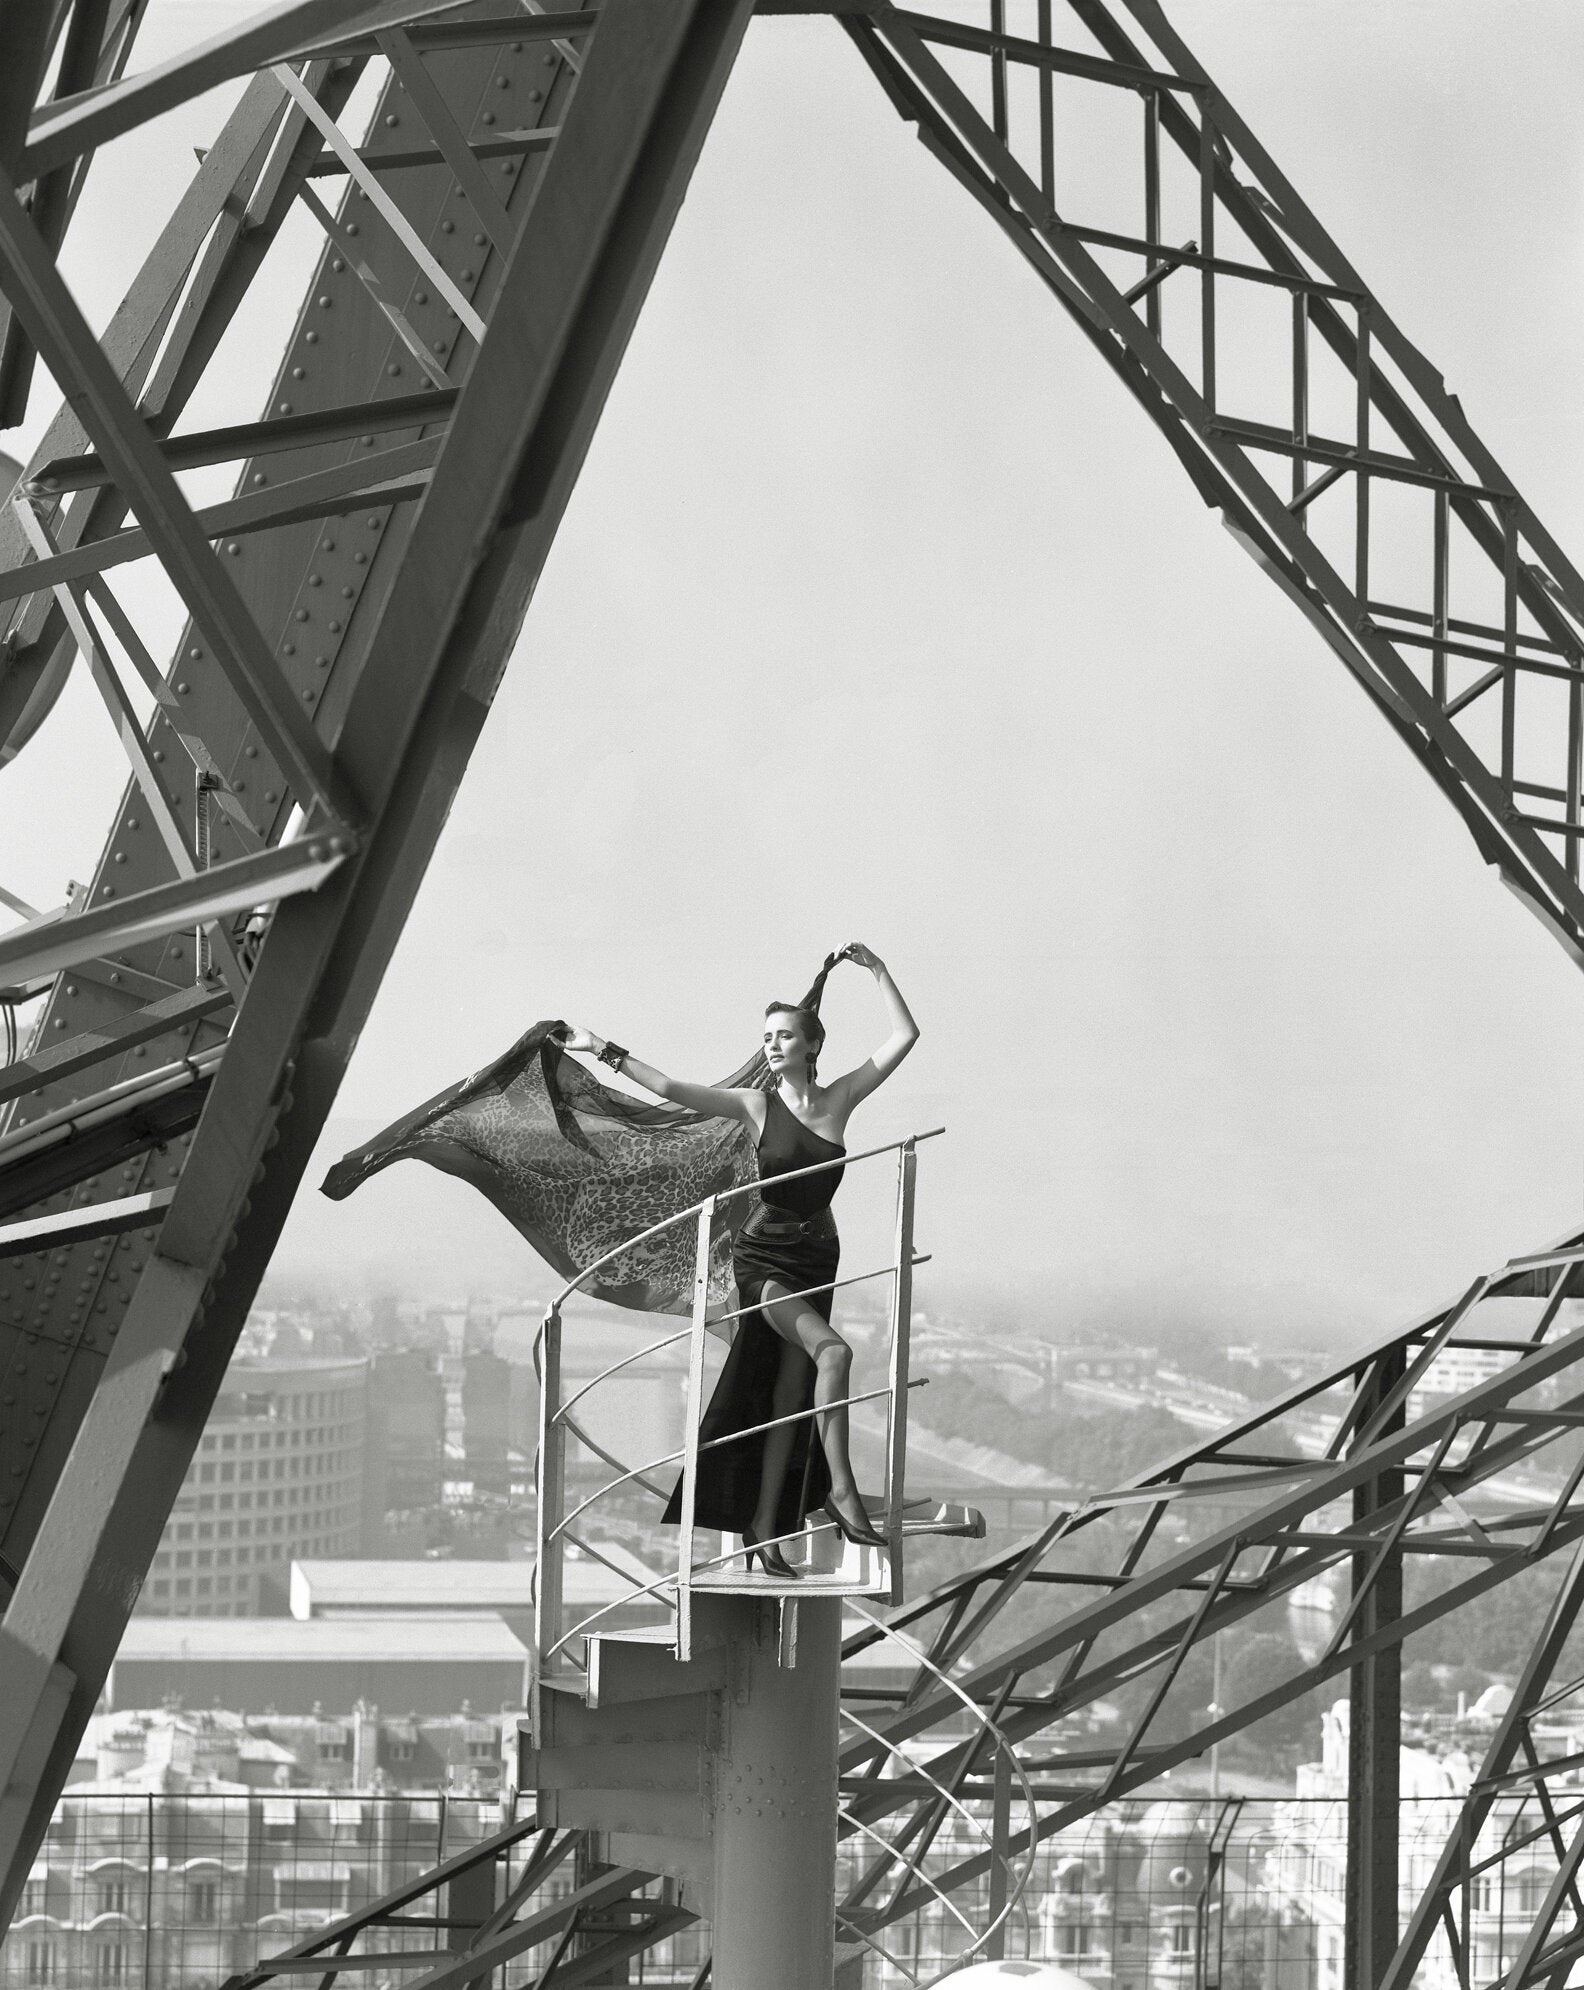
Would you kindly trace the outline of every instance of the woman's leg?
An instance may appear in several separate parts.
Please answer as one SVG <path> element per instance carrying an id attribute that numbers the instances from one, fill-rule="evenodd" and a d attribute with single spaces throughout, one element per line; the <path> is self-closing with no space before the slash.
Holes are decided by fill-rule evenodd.
<path id="1" fill-rule="evenodd" d="M 831 1476 L 833 1497 L 847 1505 L 858 1495 L 849 1450 L 849 1413 L 844 1401 L 850 1393 L 851 1349 L 838 1333 L 806 1302 L 778 1295 L 774 1281 L 766 1281 L 760 1310 L 782 1339 L 798 1347 L 814 1362 L 816 1373 L 814 1400 L 817 1413 L 815 1420 Z"/>
<path id="2" fill-rule="evenodd" d="M 753 1521 L 754 1531 L 759 1538 L 773 1540 L 780 1531 L 777 1524 L 785 1478 L 790 1464 L 796 1429 L 794 1425 L 784 1424 L 765 1433 L 758 1498 Z M 771 1414 L 777 1418 L 793 1417 L 802 1405 L 802 1360 L 795 1346 L 783 1344 L 779 1351 L 779 1364 L 772 1395 Z"/>

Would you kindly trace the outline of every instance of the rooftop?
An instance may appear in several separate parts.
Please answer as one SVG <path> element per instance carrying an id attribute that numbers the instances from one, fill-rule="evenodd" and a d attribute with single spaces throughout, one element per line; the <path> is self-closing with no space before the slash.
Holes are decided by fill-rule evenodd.
<path id="1" fill-rule="evenodd" d="M 128 1624 L 118 1652 L 118 1661 L 250 1662 L 259 1663 L 311 1661 L 361 1663 L 380 1658 L 412 1663 L 449 1663 L 495 1659 L 521 1663 L 525 1647 L 497 1614 L 451 1612 L 428 1616 L 418 1613 L 403 1616 L 398 1626 L 388 1617 L 205 1619 L 134 1616 Z"/>
<path id="2" fill-rule="evenodd" d="M 291 1564 L 290 1605 L 294 1619 L 309 1620 L 328 1615 L 384 1615 L 439 1611 L 477 1612 L 532 1609 L 535 1563 L 528 1561 L 470 1560 L 301 1560 Z M 617 1571 L 589 1558 L 568 1559 L 564 1566 L 563 1592 L 569 1602 L 604 1603 L 631 1593 L 632 1586 Z M 615 1544 L 601 1544 L 601 1552 L 642 1586 L 654 1578 L 634 1553 Z"/>

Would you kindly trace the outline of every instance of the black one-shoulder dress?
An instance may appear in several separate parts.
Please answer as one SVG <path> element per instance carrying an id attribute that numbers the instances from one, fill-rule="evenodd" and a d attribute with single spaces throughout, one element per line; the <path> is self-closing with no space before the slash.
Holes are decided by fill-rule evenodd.
<path id="1" fill-rule="evenodd" d="M 844 1170 L 841 1164 L 778 1186 L 777 1177 L 846 1155 L 844 1146 L 810 1131 L 772 1090 L 767 1095 L 766 1125 L 758 1143 L 760 1203 L 738 1233 L 733 1250 L 733 1270 L 744 1315 L 700 1424 L 701 1446 L 774 1418 L 773 1395 L 783 1355 L 804 1370 L 797 1408 L 807 1410 L 813 1405 L 815 1369 L 811 1358 L 782 1339 L 758 1307 L 768 1280 L 795 1294 L 834 1282 L 839 1264 L 839 1236 L 829 1207 Z M 759 1495 L 766 1433 L 760 1432 L 700 1453 L 694 1524 L 737 1534 L 752 1522 Z M 812 1417 L 793 1425 L 793 1443 L 774 1530 L 777 1536 L 793 1533 L 827 1498 L 832 1481 Z M 834 1294 L 827 1290 L 810 1295 L 805 1302 L 829 1322 Z M 666 1506 L 664 1521 L 680 1521 L 680 1481 Z"/>

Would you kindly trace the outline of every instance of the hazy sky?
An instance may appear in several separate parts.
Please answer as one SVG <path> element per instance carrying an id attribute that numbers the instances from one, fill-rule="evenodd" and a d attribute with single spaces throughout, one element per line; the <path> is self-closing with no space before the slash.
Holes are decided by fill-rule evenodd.
<path id="1" fill-rule="evenodd" d="M 1581 976 L 1484 867 L 1456 821 L 1321 643 L 1202 508 L 1169 453 L 987 219 L 921 150 L 830 20 L 773 17 L 754 25 L 474 765 L 350 1073 L 327 1155 L 495 1053 L 538 1016 L 569 1016 L 685 1076 L 717 1076 L 748 1052 L 766 999 L 799 991 L 828 947 L 857 936 L 888 957 L 924 1028 L 918 1052 L 851 1130 L 855 1142 L 945 1122 L 923 1165 L 922 1224 L 939 1292 L 1044 1294 L 1053 1320 L 1224 1318 L 1229 1334 L 1378 1332 L 1578 1219 L 1584 1186 Z M 1580 93 L 1584 9 L 1555 0 L 1173 0 L 1171 18 L 1463 405 L 1560 541 L 1579 556 Z M 463 1187 L 408 1165 L 334 1208 L 305 1188 L 278 1263 L 460 1293 L 543 1284 L 527 1248 Z M 0 778 L 0 835 L 13 888 L 58 895 L 65 858 L 39 827 L 42 800 L 111 763 L 79 702 Z M 73 272 L 97 313 L 129 260 L 131 190 L 98 174 Z M 883 1022 L 866 977 L 845 969 L 828 995 L 832 1066 L 866 1053 Z M 183 163 L 220 111 L 206 103 L 139 143 Z M 156 27 L 178 43 L 216 11 L 153 1 Z M 95 848 L 109 794 L 78 837 Z"/>

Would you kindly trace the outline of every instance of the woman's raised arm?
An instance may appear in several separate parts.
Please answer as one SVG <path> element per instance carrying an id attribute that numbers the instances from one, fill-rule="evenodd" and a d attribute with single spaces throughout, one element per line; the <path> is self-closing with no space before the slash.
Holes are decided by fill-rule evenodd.
<path id="1" fill-rule="evenodd" d="M 847 958 L 870 970 L 887 1006 L 891 1027 L 890 1035 L 865 1063 L 835 1081 L 832 1089 L 841 1091 L 847 1111 L 871 1093 L 895 1070 L 919 1039 L 919 1028 L 884 962 L 868 947 L 855 942 L 843 950 Z"/>
<path id="2" fill-rule="evenodd" d="M 635 1058 L 618 1045 L 587 1030 L 572 1028 L 556 1039 L 562 1049 L 590 1054 L 656 1095 L 708 1117 L 731 1117 L 755 1127 L 749 1101 L 763 1096 L 752 1091 L 679 1081 Z"/>

